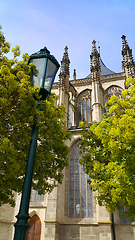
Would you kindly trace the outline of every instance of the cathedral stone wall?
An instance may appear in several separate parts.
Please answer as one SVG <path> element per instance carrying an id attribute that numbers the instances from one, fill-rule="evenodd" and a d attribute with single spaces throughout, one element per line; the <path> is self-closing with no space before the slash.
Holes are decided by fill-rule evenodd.
<path id="1" fill-rule="evenodd" d="M 13 237 L 14 228 L 13 226 L 15 222 L 15 215 L 18 213 L 14 210 L 16 210 L 16 208 L 14 208 L 8 205 L 9 204 L 5 204 L 0 207 L 0 240 L 11 240 Z M 15 199 L 17 199 L 16 193 L 15 195 Z"/>
<path id="2" fill-rule="evenodd" d="M 103 225 L 96 224 L 94 225 L 59 225 L 55 228 L 57 228 L 56 233 L 57 231 L 57 235 L 56 240 L 90 240 L 111 240 L 111 228 L 110 224 L 108 225 L 103 224 Z"/>
<path id="3" fill-rule="evenodd" d="M 125 239 L 130 240 L 135 240 L 135 226 L 133 225 L 124 224 L 120 225 L 121 224 L 116 224 L 115 227 L 116 236 L 116 240 L 118 239 L 119 240 L 127 240 Z"/>
<path id="4" fill-rule="evenodd" d="M 77 224 L 79 225 L 73 224 L 57 224 L 59 223 L 51 224 L 51 223 L 46 225 L 46 230 L 45 239 L 48 240 L 111 240 L 115 239 L 113 237 L 111 224 L 104 223 L 100 224 L 86 225 Z M 135 226 L 129 225 L 124 225 L 126 224 L 121 225 L 119 224 L 115 224 L 115 232 L 116 240 L 125 240 L 129 239 L 130 240 L 134 240 L 135 238 Z"/>
<path id="5" fill-rule="evenodd" d="M 12 237 L 13 229 L 13 224 L 9 222 L 0 222 L 0 240 L 11 240 L 13 236 Z"/>

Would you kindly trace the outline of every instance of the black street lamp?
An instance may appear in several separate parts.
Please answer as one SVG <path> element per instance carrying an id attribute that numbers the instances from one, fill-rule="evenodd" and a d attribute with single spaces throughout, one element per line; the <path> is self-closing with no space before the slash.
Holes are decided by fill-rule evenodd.
<path id="1" fill-rule="evenodd" d="M 32 179 L 33 171 L 37 141 L 38 132 L 38 128 L 39 127 L 34 124 L 32 132 L 32 136 L 30 144 L 29 152 L 24 181 L 21 199 L 20 207 L 18 215 L 16 216 L 17 220 L 18 221 L 14 224 L 15 228 L 14 240 L 25 240 L 27 230 L 29 226 L 28 224 L 28 220 L 30 217 L 28 213 L 30 198 Z M 32 83 L 33 87 L 36 85 L 40 86 L 40 91 L 41 99 L 45 100 L 47 97 L 51 92 L 52 86 L 57 72 L 60 66 L 58 62 L 55 58 L 54 56 L 50 55 L 50 53 L 46 47 L 45 47 L 38 52 L 31 55 L 29 59 L 29 62 L 34 62 L 36 66 L 38 71 L 38 75 L 34 76 L 32 72 Z"/>
<path id="2" fill-rule="evenodd" d="M 42 99 L 46 99 L 46 97 L 50 94 L 54 80 L 56 74 L 60 66 L 58 62 L 53 55 L 50 55 L 50 53 L 46 47 L 45 47 L 38 52 L 31 55 L 29 59 L 29 62 L 34 62 L 36 66 L 38 71 L 38 75 L 37 77 L 32 75 L 32 80 L 33 88 L 36 84 L 37 85 L 40 87 L 40 94 L 42 95 Z"/>

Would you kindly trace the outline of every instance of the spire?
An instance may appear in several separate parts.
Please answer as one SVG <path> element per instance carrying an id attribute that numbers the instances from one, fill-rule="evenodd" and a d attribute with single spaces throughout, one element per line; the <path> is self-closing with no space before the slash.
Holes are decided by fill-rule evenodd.
<path id="1" fill-rule="evenodd" d="M 98 42 L 98 50 L 100 56 L 100 49 L 99 40 Z"/>
<path id="2" fill-rule="evenodd" d="M 135 65 L 132 53 L 132 48 L 131 50 L 126 39 L 126 36 L 124 35 L 122 35 L 122 51 L 123 59 L 122 63 L 123 69 L 126 74 L 127 79 L 129 77 L 133 77 L 134 79 L 135 75 Z"/>
<path id="3" fill-rule="evenodd" d="M 74 69 L 73 75 L 73 79 L 76 80 L 76 69 Z"/>
<path id="4" fill-rule="evenodd" d="M 93 40 L 92 45 L 92 51 L 90 56 L 91 60 L 91 75 L 94 80 L 99 80 L 100 78 L 100 55 L 97 50 L 96 46 L 96 42 L 97 41 Z"/>
<path id="5" fill-rule="evenodd" d="M 60 73 L 65 75 L 66 77 L 66 75 L 70 76 L 69 70 L 69 66 L 70 62 L 68 55 L 68 48 L 67 45 L 64 49 L 65 51 L 63 55 L 63 57 L 61 63 L 61 72 Z"/>
<path id="6" fill-rule="evenodd" d="M 91 60 L 91 69 L 92 87 L 92 106 L 93 112 L 92 117 L 93 115 L 93 120 L 99 121 L 101 120 L 100 117 L 102 115 L 103 111 L 103 92 L 102 86 L 100 80 L 100 74 L 101 70 L 100 61 L 100 55 L 96 47 L 96 42 L 97 41 L 93 40 L 92 45 L 92 51 L 90 56 Z"/>
<path id="7" fill-rule="evenodd" d="M 61 63 L 61 67 L 59 77 L 59 86 L 63 88 L 65 92 L 68 92 L 69 90 L 69 74 L 70 76 L 69 70 L 69 66 L 70 62 L 68 54 L 68 48 L 67 45 L 64 49 L 64 52 L 63 57 Z"/>

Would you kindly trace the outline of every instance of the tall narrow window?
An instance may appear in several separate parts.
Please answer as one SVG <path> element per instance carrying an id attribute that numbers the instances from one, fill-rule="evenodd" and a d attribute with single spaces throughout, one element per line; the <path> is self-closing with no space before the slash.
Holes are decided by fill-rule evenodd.
<path id="1" fill-rule="evenodd" d="M 91 91 L 89 90 L 87 90 L 82 93 L 80 95 L 78 99 L 78 110 L 79 114 L 78 119 L 79 117 L 79 122 L 83 121 L 83 123 L 84 121 L 86 125 L 89 125 L 90 122 L 92 122 L 92 109 L 91 105 L 92 107 L 91 98 Z"/>
<path id="2" fill-rule="evenodd" d="M 45 195 L 41 194 L 43 195 L 39 195 L 37 191 L 33 189 L 31 191 L 31 196 L 30 201 L 33 202 L 43 202 L 44 200 Z"/>
<path id="3" fill-rule="evenodd" d="M 71 128 L 71 106 L 69 104 L 69 113 L 68 124 L 68 128 Z"/>
<path id="4" fill-rule="evenodd" d="M 70 174 L 69 197 L 69 217 L 72 218 L 88 218 L 93 217 L 93 209 L 92 192 L 88 183 L 87 182 L 88 177 L 83 170 L 83 168 L 79 163 L 79 159 L 81 158 L 80 149 L 79 145 L 77 144 L 72 147 L 69 158 L 70 166 Z"/>

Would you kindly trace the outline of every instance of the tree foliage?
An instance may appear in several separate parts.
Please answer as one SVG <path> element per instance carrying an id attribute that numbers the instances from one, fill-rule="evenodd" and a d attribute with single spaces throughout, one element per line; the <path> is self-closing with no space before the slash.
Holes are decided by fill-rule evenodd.
<path id="1" fill-rule="evenodd" d="M 29 58 L 28 54 L 23 54 L 21 62 L 17 58 L 20 54 L 20 50 L 19 45 L 12 49 L 13 55 L 13 59 L 8 59 L 7 54 L 10 50 L 10 44 L 6 41 L 0 27 L 0 206 L 4 203 L 8 203 L 14 207 L 14 192 L 21 192 L 22 188 L 27 160 L 32 131 L 32 127 L 35 121 L 39 129 L 34 170 L 33 177 L 33 188 L 39 192 L 39 194 L 44 194 L 46 190 L 49 192 L 62 181 L 63 176 L 62 171 L 64 167 L 68 165 L 67 155 L 70 149 L 64 144 L 64 140 L 69 139 L 69 134 L 65 129 L 65 124 L 64 120 L 65 114 L 65 106 L 56 106 L 55 101 L 59 98 L 54 95 L 50 96 L 48 100 L 40 100 L 40 107 L 38 107 L 38 99 L 40 99 L 38 87 L 33 88 L 31 85 L 31 70 L 33 70 L 34 74 L 37 74 L 36 66 L 33 63 L 27 64 Z M 35 94 L 37 99 L 35 101 Z"/>
<path id="2" fill-rule="evenodd" d="M 90 177 L 90 183 L 92 187 L 95 192 L 98 203 L 105 206 L 107 210 L 113 213 L 118 209 L 123 209 L 126 215 L 129 219 L 134 220 L 135 218 L 135 149 L 135 79 L 129 78 L 126 82 L 127 89 L 122 92 L 121 99 L 114 95 L 110 99 L 106 104 L 107 111 L 102 117 L 103 120 L 100 122 L 93 122 L 90 128 L 82 133 L 81 149 L 86 153 L 80 162 L 83 166 L 85 171 Z M 82 127 L 85 129 L 84 125 L 85 124 L 81 123 Z"/>

